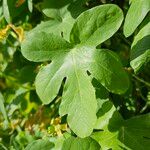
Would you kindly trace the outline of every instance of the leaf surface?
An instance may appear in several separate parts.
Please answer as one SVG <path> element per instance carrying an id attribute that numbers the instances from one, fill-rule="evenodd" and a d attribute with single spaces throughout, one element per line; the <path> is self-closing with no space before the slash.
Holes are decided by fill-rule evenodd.
<path id="1" fill-rule="evenodd" d="M 88 150 L 86 149 L 91 150 L 100 150 L 100 146 L 96 141 L 89 137 L 83 139 L 79 138 L 71 137 L 66 140 L 65 141 L 63 145 L 62 150 Z"/>
<path id="2" fill-rule="evenodd" d="M 59 111 L 61 116 L 62 115 L 68 114 L 67 120 L 70 127 L 79 137 L 85 137 L 91 134 L 95 124 L 96 120 L 97 103 L 94 88 L 91 82 L 91 78 L 89 76 L 87 72 L 89 72 L 105 87 L 110 91 L 119 94 L 123 93 L 127 90 L 128 86 L 128 78 L 126 74 L 121 65 L 120 61 L 116 55 L 108 50 L 100 49 L 96 49 L 97 41 L 94 46 L 87 45 L 82 43 L 76 44 L 72 41 L 69 43 L 59 36 L 55 35 L 51 33 L 39 32 L 41 33 L 34 33 L 30 35 L 30 41 L 27 37 L 22 46 L 22 54 L 29 60 L 38 62 L 45 61 L 50 61 L 51 63 L 41 69 L 38 74 L 36 78 L 36 90 L 43 103 L 46 104 L 50 103 L 57 95 L 63 80 L 66 79 L 63 91 L 62 100 Z M 91 10 L 88 14 L 93 12 L 99 14 L 100 11 L 103 15 L 107 10 L 111 10 L 111 12 L 120 12 L 120 9 L 114 5 L 106 5 L 97 7 Z M 119 23 L 121 26 L 122 13 L 120 13 L 120 18 L 116 22 L 116 26 L 114 32 L 119 28 Z M 79 21 L 81 24 L 81 19 L 84 15 L 80 15 L 77 20 L 75 24 Z M 113 33 L 109 34 L 110 30 L 106 30 L 110 38 Z M 113 26 L 115 24 L 110 17 L 106 22 L 110 19 Z M 96 33 L 101 26 L 97 27 L 99 28 L 94 28 Z M 105 20 L 105 15 L 102 16 L 102 20 Z M 86 20 L 86 14 L 85 16 L 85 20 L 83 19 L 83 24 Z M 91 23 L 95 22 L 95 20 L 91 20 Z M 118 17 L 117 13 L 113 14 Z M 77 27 L 75 25 L 72 30 Z M 87 31 L 85 27 L 85 34 Z M 105 21 L 103 23 L 105 27 Z M 71 33 L 72 36 L 75 33 Z"/>
<path id="3" fill-rule="evenodd" d="M 20 15 L 25 8 L 26 7 L 26 3 L 24 3 L 25 1 L 20 5 L 18 0 L 3 0 L 2 9 L 3 7 L 3 14 L 5 18 L 8 23 L 11 23 L 14 18 Z"/>
<path id="4" fill-rule="evenodd" d="M 108 5 L 103 5 L 95 7 L 82 13 L 77 19 L 74 25 L 70 35 L 70 41 L 73 43 L 77 44 L 81 43 L 87 46 L 94 46 L 100 44 L 111 37 L 118 29 L 120 26 L 123 20 L 123 14 L 121 10 L 118 6 L 110 4 L 106 4 Z"/>
<path id="5" fill-rule="evenodd" d="M 76 18 L 78 17 L 80 13 L 87 9 L 86 7 L 83 7 L 83 3 L 84 4 L 86 0 L 80 0 L 82 1 L 75 0 L 77 1 L 69 0 L 60 1 L 56 2 L 55 0 L 45 0 L 42 4 L 42 11 L 46 16 L 50 18 L 50 20 L 48 21 L 43 22 L 36 27 L 34 29 L 32 32 L 33 34 L 33 31 L 38 32 L 45 31 L 43 32 L 49 33 L 47 32 L 52 33 L 58 35 L 62 37 L 68 41 L 69 41 L 70 33 L 71 30 Z"/>
<path id="6" fill-rule="evenodd" d="M 65 54 L 70 50 L 73 46 L 62 38 L 51 33 L 48 34 L 44 32 L 40 32 L 36 34 L 36 37 L 35 34 L 34 34 L 27 36 L 25 41 L 23 42 L 26 43 L 22 45 L 22 50 L 23 48 L 22 54 L 23 52 L 24 57 L 28 58 L 28 60 L 33 60 L 31 61 L 39 62 L 51 60 L 55 59 L 55 58 Z M 27 40 L 30 38 L 32 40 Z"/>
<path id="7" fill-rule="evenodd" d="M 148 0 L 133 0 L 130 7 L 128 11 L 125 19 L 124 30 L 124 35 L 127 37 L 131 35 L 143 20 L 147 14 L 150 10 L 150 1 Z"/>
<path id="8" fill-rule="evenodd" d="M 49 150 L 53 148 L 54 146 L 53 142 L 52 144 L 48 139 L 42 139 L 34 141 L 28 145 L 25 149 L 26 150 Z"/>
<path id="9" fill-rule="evenodd" d="M 148 24 L 144 26 L 136 36 L 133 42 L 131 52 L 131 63 L 130 61 L 131 66 L 134 70 L 136 73 L 140 71 L 143 67 L 143 66 L 147 65 L 150 61 L 150 41 L 149 43 L 150 39 L 150 23 L 148 23 Z"/>
<path id="10" fill-rule="evenodd" d="M 92 60 L 93 60 L 90 65 L 90 71 L 97 80 L 106 88 L 110 91 L 114 93 L 118 93 L 119 94 L 123 93 L 123 91 L 127 91 L 126 90 L 129 85 L 128 84 L 128 78 L 124 70 L 122 70 L 122 65 L 120 61 L 118 56 L 113 52 L 109 50 L 103 49 L 99 50 L 95 50 L 93 56 L 92 55 Z M 127 86 L 124 86 L 125 85 Z"/>
<path id="11" fill-rule="evenodd" d="M 150 145 L 150 120 L 150 114 L 148 114 L 131 118 L 132 119 L 125 120 L 121 117 L 119 113 L 115 110 L 114 106 L 110 107 L 109 108 L 110 103 L 104 103 L 106 104 L 102 106 L 103 107 L 101 111 L 105 112 L 105 121 L 101 115 L 98 118 L 97 124 L 97 128 L 104 130 L 96 133 L 93 133 L 92 137 L 96 140 L 100 142 L 99 143 L 104 150 L 111 149 L 115 149 L 120 150 L 125 149 L 129 150 L 133 149 L 142 150 L 148 150 Z M 106 107 L 105 105 L 106 105 L 108 106 Z M 105 109 L 108 108 L 110 109 Z M 114 108 L 113 110 L 111 109 Z"/>

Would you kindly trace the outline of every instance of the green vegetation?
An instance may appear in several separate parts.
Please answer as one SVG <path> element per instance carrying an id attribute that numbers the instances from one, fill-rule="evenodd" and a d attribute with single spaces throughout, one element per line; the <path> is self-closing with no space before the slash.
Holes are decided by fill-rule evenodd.
<path id="1" fill-rule="evenodd" d="M 150 150 L 150 44 L 150 0 L 144 0 L 66 0 L 0 0 L 0 150 L 104 150 Z"/>

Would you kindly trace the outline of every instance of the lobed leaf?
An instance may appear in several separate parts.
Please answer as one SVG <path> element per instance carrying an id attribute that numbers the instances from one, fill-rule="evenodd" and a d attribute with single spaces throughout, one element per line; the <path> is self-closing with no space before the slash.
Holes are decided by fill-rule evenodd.
<path id="1" fill-rule="evenodd" d="M 62 96 L 62 100 L 59 111 L 61 116 L 67 114 L 68 123 L 71 129 L 80 137 L 85 137 L 90 135 L 95 125 L 96 120 L 97 104 L 94 88 L 87 72 L 90 72 L 92 76 L 96 78 L 100 83 L 110 91 L 119 94 L 123 93 L 127 90 L 128 86 L 128 78 L 125 72 L 122 67 L 119 59 L 114 53 L 107 50 L 99 50 L 93 47 L 97 45 L 99 40 L 96 40 L 95 45 L 89 46 L 86 42 L 84 43 L 78 44 L 72 41 L 69 43 L 59 36 L 55 35 L 51 33 L 40 32 L 36 34 L 30 34 L 30 41 L 27 37 L 22 46 L 22 52 L 25 57 L 29 60 L 34 61 L 51 61 L 51 63 L 41 69 L 36 78 L 36 90 L 43 103 L 46 104 L 50 103 L 57 95 L 63 80 L 66 79 L 64 87 Z M 118 29 L 121 24 L 122 16 L 121 10 L 117 6 L 113 5 L 105 5 L 103 6 L 96 7 L 90 10 L 92 11 L 87 11 L 90 16 L 92 16 L 93 11 L 97 13 L 101 12 L 103 13 L 107 11 L 110 12 L 115 12 L 116 15 L 119 10 L 120 19 L 116 20 L 115 28 L 113 20 L 109 21 L 104 19 L 102 30 L 108 22 L 116 29 L 106 31 L 109 37 Z M 94 19 L 90 20 L 92 24 L 98 19 L 94 17 Z M 87 33 L 88 32 L 85 27 L 83 32 Z M 82 18 L 84 14 L 86 19 L 86 13 L 83 13 Z M 79 21 L 78 18 L 75 24 Z M 108 32 L 112 31 L 109 35 L 108 33 Z M 96 38 L 99 39 L 99 37 Z"/>

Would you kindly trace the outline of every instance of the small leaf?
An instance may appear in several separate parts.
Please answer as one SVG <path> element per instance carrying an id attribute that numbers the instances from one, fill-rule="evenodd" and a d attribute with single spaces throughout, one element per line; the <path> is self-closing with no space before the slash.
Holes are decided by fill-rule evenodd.
<path id="1" fill-rule="evenodd" d="M 96 141 L 89 137 L 82 139 L 80 138 L 76 138 L 72 136 L 72 137 L 69 138 L 65 140 L 63 145 L 62 150 L 100 150 L 100 146 Z"/>
<path id="2" fill-rule="evenodd" d="M 133 0 L 130 7 L 128 11 L 125 19 L 124 30 L 124 35 L 127 37 L 131 35 L 143 20 L 147 14 L 150 10 L 150 1 L 148 0 Z"/>

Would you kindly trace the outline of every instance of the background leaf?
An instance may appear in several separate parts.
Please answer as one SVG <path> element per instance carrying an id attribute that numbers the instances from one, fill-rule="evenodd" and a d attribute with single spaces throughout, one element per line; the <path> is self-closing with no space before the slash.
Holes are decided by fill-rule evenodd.
<path id="1" fill-rule="evenodd" d="M 100 150 L 100 146 L 96 141 L 89 137 L 83 139 L 79 138 L 72 137 L 68 138 L 67 140 L 65 140 L 63 145 L 62 150 L 88 150 L 86 149 L 91 150 Z"/>
<path id="2" fill-rule="evenodd" d="M 136 73 L 140 71 L 143 67 L 144 66 L 146 66 L 150 61 L 150 42 L 149 44 L 150 38 L 150 23 L 149 23 L 143 27 L 135 37 L 135 38 L 132 44 L 131 55 L 131 61 L 130 63 L 132 68 L 133 68 Z"/>
<path id="3" fill-rule="evenodd" d="M 36 150 L 34 149 L 38 150 L 42 150 L 40 149 L 45 150 L 52 149 L 54 145 L 55 144 L 51 143 L 48 139 L 42 139 L 34 141 L 28 145 L 25 149 L 26 150 Z"/>
<path id="4" fill-rule="evenodd" d="M 28 0 L 28 8 L 31 13 L 33 10 L 33 4 L 32 0 Z"/>
<path id="5" fill-rule="evenodd" d="M 2 94 L 1 93 L 0 91 L 0 110 L 3 115 L 5 120 L 8 121 L 7 115 L 4 104 L 4 99 Z"/>
<path id="6" fill-rule="evenodd" d="M 87 0 L 80 0 L 82 1 L 75 0 L 77 1 L 70 0 L 66 0 L 57 2 L 53 0 L 45 0 L 42 4 L 41 8 L 43 13 L 48 17 L 49 17 L 50 20 L 43 22 L 37 26 L 34 30 L 35 32 L 44 31 L 52 33 L 60 36 L 64 38 L 68 41 L 69 41 L 70 33 L 71 30 L 75 20 L 80 14 L 81 13 L 87 9 L 84 5 L 86 1 Z M 32 32 L 33 34 L 33 31 Z"/>
<path id="7" fill-rule="evenodd" d="M 148 0 L 133 0 L 129 9 L 126 16 L 124 26 L 124 35 L 127 37 L 131 35 L 143 20 L 147 14 L 150 10 L 150 1 Z"/>
<path id="8" fill-rule="evenodd" d="M 13 19 L 14 19 L 21 14 L 26 7 L 26 4 L 24 0 L 20 5 L 18 0 L 3 0 L 3 13 L 5 18 L 8 23 L 12 23 Z"/>
<path id="9" fill-rule="evenodd" d="M 8 6 L 7 0 L 3 0 L 3 13 L 5 17 L 5 19 L 8 20 L 6 21 L 10 23 L 11 21 L 10 14 Z"/>
<path id="10" fill-rule="evenodd" d="M 103 150 L 108 149 L 110 149 L 109 148 L 121 150 L 123 148 L 128 150 L 132 149 L 143 150 L 143 149 L 148 150 L 150 145 L 149 139 L 150 137 L 150 133 L 149 135 L 150 129 L 150 122 L 149 120 L 150 114 L 148 114 L 140 116 L 135 117 L 127 120 L 123 120 L 121 116 L 117 113 L 119 112 L 114 112 L 112 116 L 109 120 L 109 121 L 108 125 L 105 126 L 102 131 L 95 133 L 94 133 L 92 137 L 99 142 Z"/>

